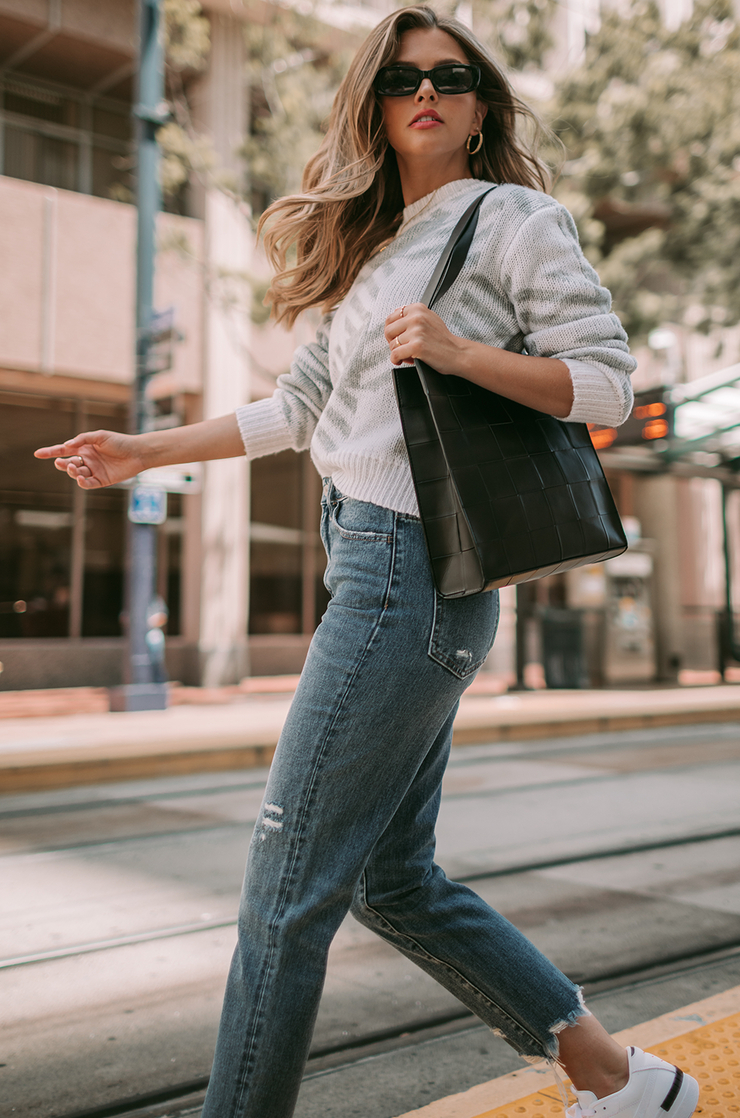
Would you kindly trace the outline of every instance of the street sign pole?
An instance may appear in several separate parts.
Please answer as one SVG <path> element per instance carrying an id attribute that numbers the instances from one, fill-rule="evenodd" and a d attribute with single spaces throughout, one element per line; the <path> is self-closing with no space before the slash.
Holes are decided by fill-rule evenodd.
<path id="1" fill-rule="evenodd" d="M 137 86 L 134 108 L 137 154 L 136 367 L 130 426 L 136 434 L 151 429 L 151 405 L 145 393 L 151 373 L 150 359 L 153 337 L 153 295 L 156 217 L 161 207 L 159 179 L 159 153 L 155 134 L 168 115 L 164 101 L 164 70 L 161 25 L 161 0 L 139 0 L 140 46 Z M 127 647 L 123 686 L 112 697 L 112 707 L 121 710 L 165 709 L 167 697 L 167 685 L 161 678 L 161 659 L 152 655 L 152 616 L 158 616 L 155 604 L 156 576 L 157 525 L 163 522 L 166 508 L 166 492 L 136 484 L 131 493 L 128 518 L 128 555 L 126 593 Z"/>

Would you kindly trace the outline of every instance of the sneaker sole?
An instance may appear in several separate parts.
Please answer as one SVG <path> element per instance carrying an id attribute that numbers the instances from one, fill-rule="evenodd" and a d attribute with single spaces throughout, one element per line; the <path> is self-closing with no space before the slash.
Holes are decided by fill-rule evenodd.
<path id="1" fill-rule="evenodd" d="M 697 1106 L 699 1097 L 699 1085 L 695 1079 L 676 1068 L 676 1073 L 673 1083 L 660 1108 L 667 1118 L 691 1118 Z"/>

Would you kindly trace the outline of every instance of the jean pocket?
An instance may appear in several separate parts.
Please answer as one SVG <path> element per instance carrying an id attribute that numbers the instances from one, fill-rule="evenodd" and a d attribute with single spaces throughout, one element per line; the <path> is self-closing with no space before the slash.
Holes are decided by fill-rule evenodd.
<path id="1" fill-rule="evenodd" d="M 392 519 L 393 514 L 362 501 L 339 496 L 332 504 L 331 517 L 334 527 L 342 538 L 359 542 L 380 543 L 389 544 L 393 541 L 392 522 L 388 524 L 388 531 L 382 531 L 382 524 L 378 523 L 379 519 Z"/>
<path id="2" fill-rule="evenodd" d="M 499 620 L 499 595 L 497 589 L 463 598 L 444 599 L 434 592 L 434 618 L 428 653 L 429 657 L 461 679 L 465 679 L 477 671 L 485 660 L 493 644 Z"/>

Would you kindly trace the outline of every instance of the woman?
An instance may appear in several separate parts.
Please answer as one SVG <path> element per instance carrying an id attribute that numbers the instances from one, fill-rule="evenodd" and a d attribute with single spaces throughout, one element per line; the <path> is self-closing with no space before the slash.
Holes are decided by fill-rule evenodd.
<path id="1" fill-rule="evenodd" d="M 497 592 L 444 602 L 434 592 L 389 367 L 421 357 L 444 374 L 454 373 L 561 418 L 619 424 L 630 410 L 629 374 L 635 366 L 604 289 L 580 253 L 571 218 L 546 192 L 544 169 L 516 135 L 517 117 L 529 116 L 482 45 L 464 26 L 420 6 L 400 10 L 382 21 L 360 49 L 336 98 L 325 142 L 306 168 L 303 192 L 270 206 L 266 244 L 278 272 L 270 292 L 277 319 L 292 322 L 304 308 L 319 306 L 328 312 L 313 344 L 300 348 L 272 398 L 248 405 L 229 416 L 176 430 L 131 436 L 96 431 L 39 451 L 85 489 L 111 484 L 152 465 L 308 448 L 325 479 L 321 520 L 331 601 L 316 633 L 274 760 L 248 860 L 239 927 L 204 1118 L 287 1118 L 293 1111 L 319 1002 L 329 944 L 348 910 L 440 981 L 524 1056 L 560 1062 L 579 1092 L 575 1114 L 652 1118 L 689 1118 L 698 1097 L 695 1082 L 655 1057 L 619 1047 L 585 1008 L 579 990 L 502 917 L 434 865 L 434 828 L 458 700 L 491 648 L 498 617 Z M 466 266 L 434 314 L 417 302 L 458 217 L 490 184 Z M 285 266 L 290 245 L 296 246 L 296 264 Z"/>

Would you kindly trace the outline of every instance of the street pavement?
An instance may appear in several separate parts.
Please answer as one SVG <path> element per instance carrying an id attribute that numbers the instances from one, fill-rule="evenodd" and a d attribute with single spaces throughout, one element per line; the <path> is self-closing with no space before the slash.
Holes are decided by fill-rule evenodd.
<path id="1" fill-rule="evenodd" d="M 209 1067 L 225 976 L 235 937 L 234 921 L 248 843 L 267 777 L 265 768 L 9 795 L 0 799 L 0 891 L 5 899 L 0 925 L 0 991 L 5 1039 L 0 1093 L 18 1118 L 44 1118 L 205 1076 Z M 438 860 L 449 874 L 467 876 L 475 890 L 517 924 L 575 980 L 597 980 L 740 943 L 740 838 L 737 827 L 740 743 L 736 724 L 725 723 L 456 747 L 445 780 L 438 832 Z M 311 1065 L 296 1118 L 388 1118 L 517 1067 L 517 1059 L 501 1041 L 482 1030 L 416 1043 L 414 1028 L 460 1010 L 450 994 L 350 919 L 343 924 L 332 950 Z M 610 1029 L 623 1027 L 740 981 L 737 958 L 732 969 L 664 997 L 662 986 L 603 1006 Z M 363 1043 L 389 1028 L 410 1038 L 349 1066 L 338 1067 L 317 1054 L 351 1041 Z"/>
<path id="2" fill-rule="evenodd" d="M 0 792 L 12 793 L 96 783 L 249 768 L 269 764 L 292 697 L 291 690 L 252 694 L 236 688 L 199 694 L 197 689 L 184 689 L 177 704 L 164 711 L 112 713 L 100 708 L 105 702 L 104 692 L 94 692 L 85 706 L 74 713 L 2 718 L 3 705 L 0 701 Z M 479 677 L 463 698 L 455 725 L 455 745 L 512 741 L 697 723 L 740 721 L 740 685 L 620 690 L 542 691 L 495 694 L 486 693 L 486 680 Z M 12 710 L 13 696 L 0 694 L 7 712 Z M 39 699 L 39 707 L 49 709 L 49 703 Z"/>

